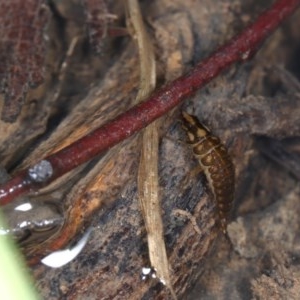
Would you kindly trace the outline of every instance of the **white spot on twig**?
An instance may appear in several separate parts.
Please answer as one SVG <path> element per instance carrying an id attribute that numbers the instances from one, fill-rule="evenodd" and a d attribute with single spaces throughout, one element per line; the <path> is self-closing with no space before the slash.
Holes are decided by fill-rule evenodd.
<path id="1" fill-rule="evenodd" d="M 42 160 L 28 170 L 28 174 L 31 180 L 32 180 L 35 182 L 44 182 L 48 180 L 53 174 L 53 170 L 52 166 L 50 162 L 46 160 Z"/>

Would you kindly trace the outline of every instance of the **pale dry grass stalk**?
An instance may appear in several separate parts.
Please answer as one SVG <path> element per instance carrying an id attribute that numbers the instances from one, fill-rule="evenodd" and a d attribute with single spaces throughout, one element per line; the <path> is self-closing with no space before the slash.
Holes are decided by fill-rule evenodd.
<path id="1" fill-rule="evenodd" d="M 141 155 L 138 173 L 138 189 L 139 199 L 147 232 L 148 248 L 151 267 L 155 269 L 157 277 L 168 287 L 174 299 L 176 298 L 171 282 L 168 261 L 164 239 L 163 224 L 161 212 L 160 196 L 158 190 L 158 154 L 159 134 L 160 118 L 143 130 L 142 135 L 142 144 Z M 140 60 L 140 83 L 139 90 L 136 101 L 139 102 L 147 98 L 155 88 L 156 82 L 156 75 L 155 58 L 152 44 L 143 21 L 137 0 L 128 0 L 128 10 L 133 31 L 138 45 Z"/>

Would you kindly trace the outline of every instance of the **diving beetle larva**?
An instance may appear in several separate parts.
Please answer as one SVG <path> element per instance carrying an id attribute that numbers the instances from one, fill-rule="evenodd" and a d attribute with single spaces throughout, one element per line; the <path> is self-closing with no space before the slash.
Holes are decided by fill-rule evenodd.
<path id="1" fill-rule="evenodd" d="M 203 171 L 207 179 L 217 205 L 217 210 L 219 217 L 220 227 L 225 234 L 229 215 L 233 205 L 235 177 L 234 168 L 233 164 L 226 148 L 221 142 L 219 138 L 211 134 L 211 132 L 203 125 L 199 121 L 196 117 L 183 112 L 183 128 L 187 133 L 188 139 L 188 143 L 192 145 L 193 152 L 198 160 Z"/>

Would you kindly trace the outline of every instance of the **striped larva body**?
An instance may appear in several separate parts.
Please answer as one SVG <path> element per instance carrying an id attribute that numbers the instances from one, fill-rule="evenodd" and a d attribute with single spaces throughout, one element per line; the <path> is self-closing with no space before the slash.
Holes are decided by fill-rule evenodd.
<path id="1" fill-rule="evenodd" d="M 218 137 L 212 135 L 210 131 L 198 121 L 196 117 L 183 112 L 183 128 L 186 130 L 188 138 L 188 143 L 192 145 L 194 155 L 196 156 L 207 179 L 215 200 L 217 208 L 221 230 L 225 233 L 230 212 L 232 208 L 234 196 L 234 185 L 235 180 L 234 167 L 230 157 L 225 146 L 223 145 Z"/>

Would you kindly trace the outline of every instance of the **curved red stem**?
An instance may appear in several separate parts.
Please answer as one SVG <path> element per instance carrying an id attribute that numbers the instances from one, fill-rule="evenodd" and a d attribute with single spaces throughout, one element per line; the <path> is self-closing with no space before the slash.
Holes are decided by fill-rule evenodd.
<path id="1" fill-rule="evenodd" d="M 214 78 L 222 71 L 235 62 L 246 60 L 253 55 L 262 43 L 281 23 L 281 22 L 292 14 L 300 4 L 300 0 L 278 0 L 270 8 L 260 15 L 256 21 L 245 29 L 242 33 L 232 39 L 226 44 L 218 49 L 210 56 L 198 64 L 187 74 L 173 81 L 155 92 L 144 102 L 134 107 L 103 126 L 97 129 L 63 149 L 43 159 L 52 164 L 53 173 L 50 178 L 41 183 L 29 178 L 27 170 L 22 171 L 9 181 L 0 187 L 0 204 L 3 205 L 11 201 L 18 196 L 45 185 L 83 163 L 89 160 L 134 134 L 170 110 Z"/>

